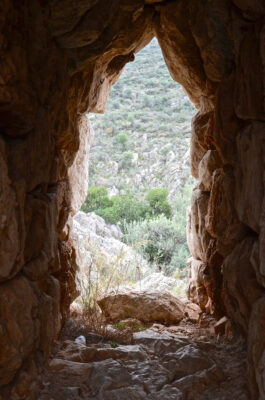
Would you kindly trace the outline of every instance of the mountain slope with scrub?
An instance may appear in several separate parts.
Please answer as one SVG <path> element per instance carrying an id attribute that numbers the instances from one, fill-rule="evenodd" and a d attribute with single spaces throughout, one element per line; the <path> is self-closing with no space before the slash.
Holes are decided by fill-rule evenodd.
<path id="1" fill-rule="evenodd" d="M 83 211 L 97 213 L 109 223 L 120 225 L 124 233 L 123 239 L 127 244 L 135 246 L 141 254 L 168 274 L 172 275 L 177 270 L 182 276 L 186 274 L 186 260 L 189 255 L 185 236 L 186 210 L 189 203 L 193 182 L 190 172 L 189 159 L 190 122 L 195 110 L 180 85 L 173 81 L 168 72 L 157 41 L 153 40 L 146 48 L 136 55 L 135 61 L 127 65 L 118 81 L 111 90 L 104 115 L 89 114 L 89 118 L 95 131 L 95 136 L 90 158 L 90 186 L 87 199 L 83 207 Z M 155 199 L 157 190 L 158 196 L 162 196 L 160 200 Z M 163 203 L 158 203 L 163 198 Z"/>

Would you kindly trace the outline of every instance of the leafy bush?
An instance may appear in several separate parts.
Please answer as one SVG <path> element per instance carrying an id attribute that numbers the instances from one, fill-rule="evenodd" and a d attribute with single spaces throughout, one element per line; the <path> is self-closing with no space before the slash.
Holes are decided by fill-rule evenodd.
<path id="1" fill-rule="evenodd" d="M 171 217 L 172 213 L 171 207 L 167 200 L 168 192 L 166 189 L 151 189 L 147 195 L 146 200 L 137 198 L 129 192 L 126 194 L 109 198 L 105 187 L 101 186 L 91 186 L 89 188 L 87 197 L 82 207 L 83 212 L 94 212 L 101 217 L 107 222 L 112 224 L 119 223 L 123 229 L 125 223 L 128 223 L 134 221 L 138 221 L 145 218 L 147 219 L 152 218 L 158 215 L 163 214 L 168 217 Z M 131 161 L 132 157 L 132 152 L 126 152 L 126 158 Z"/>
<path id="2" fill-rule="evenodd" d="M 114 224 L 119 222 L 122 228 L 125 221 L 129 222 L 147 217 L 149 212 L 149 208 L 147 203 L 143 200 L 135 198 L 132 194 L 128 193 L 124 195 L 118 196 L 114 196 L 110 199 L 109 199 L 106 188 L 101 186 L 98 187 L 94 186 L 89 187 L 89 188 L 87 197 L 82 207 L 82 211 L 87 212 L 94 212 L 98 215 L 102 217 L 105 221 L 109 223 Z"/>
<path id="3" fill-rule="evenodd" d="M 89 186 L 87 197 L 82 207 L 82 211 L 87 212 L 91 212 L 99 209 L 111 207 L 113 203 L 112 200 L 109 199 L 106 187 L 100 186 Z"/>
<path id="4" fill-rule="evenodd" d="M 148 261 L 159 265 L 168 275 L 172 275 L 177 269 L 181 271 L 186 264 L 186 261 L 188 257 L 188 249 L 187 249 L 185 232 L 171 220 L 163 215 L 148 220 L 136 221 L 129 223 L 125 223 L 124 229 L 125 233 L 123 240 L 129 245 L 134 245 L 135 247 Z"/>
<path id="5" fill-rule="evenodd" d="M 126 148 L 128 141 L 128 137 L 126 133 L 118 133 L 120 134 L 116 135 L 115 139 L 118 144 L 124 149 Z"/>
<path id="6" fill-rule="evenodd" d="M 112 206 L 106 209 L 97 211 L 98 215 L 104 218 L 106 222 L 115 223 L 119 222 L 123 230 L 125 221 L 128 223 L 146 217 L 148 210 L 147 206 L 142 200 L 138 200 L 134 198 L 131 194 L 126 194 L 119 196 L 113 196 L 110 201 L 114 202 Z"/>
<path id="7" fill-rule="evenodd" d="M 146 197 L 146 199 L 149 203 L 150 207 L 150 211 L 151 215 L 156 215 L 163 214 L 167 217 L 170 218 L 172 215 L 172 209 L 167 199 L 168 197 L 168 193 L 167 189 L 162 189 L 156 188 L 150 190 Z"/>
<path id="8" fill-rule="evenodd" d="M 128 168 L 132 165 L 133 153 L 130 151 L 125 151 L 127 152 L 123 152 L 122 155 L 121 168 Z"/>

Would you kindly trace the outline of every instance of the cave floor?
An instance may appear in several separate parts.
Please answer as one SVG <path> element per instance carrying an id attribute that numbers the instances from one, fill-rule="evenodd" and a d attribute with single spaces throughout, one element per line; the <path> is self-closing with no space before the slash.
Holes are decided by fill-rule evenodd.
<path id="1" fill-rule="evenodd" d="M 134 333 L 128 342 L 124 338 L 118 342 L 88 331 L 84 326 L 78 325 L 72 320 L 68 320 L 60 338 L 54 347 L 49 366 L 42 377 L 42 390 L 38 400 L 217 400 L 249 400 L 246 385 L 246 377 L 247 367 L 245 345 L 241 338 L 235 337 L 229 341 L 225 337 L 214 335 L 208 326 L 204 328 L 196 324 L 184 322 L 176 326 L 167 327 L 157 324 Z M 77 339 L 80 335 L 84 336 Z"/>

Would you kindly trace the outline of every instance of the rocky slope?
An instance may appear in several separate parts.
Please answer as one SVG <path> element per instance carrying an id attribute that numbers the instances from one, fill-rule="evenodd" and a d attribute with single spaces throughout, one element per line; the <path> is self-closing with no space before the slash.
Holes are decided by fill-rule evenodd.
<path id="1" fill-rule="evenodd" d="M 94 213 L 85 213 L 80 211 L 73 217 L 73 232 L 77 236 L 79 269 L 77 273 L 76 278 L 81 295 L 85 297 L 92 288 L 88 287 L 92 284 L 99 286 L 97 296 L 103 295 L 112 288 L 118 290 L 124 288 L 142 290 L 156 290 L 159 292 L 168 290 L 185 296 L 185 290 L 186 282 L 165 276 L 163 273 L 157 271 L 132 247 L 128 246 L 121 241 L 122 233 L 119 226 L 107 224 L 103 219 Z"/>
<path id="2" fill-rule="evenodd" d="M 127 64 L 119 80 L 113 87 L 109 95 L 104 116 L 90 114 L 89 118 L 96 133 L 90 153 L 90 184 L 106 186 L 110 195 L 121 194 L 128 190 L 139 195 L 151 188 L 158 187 L 167 188 L 170 194 L 170 199 L 174 200 L 176 193 L 181 193 L 185 185 L 191 185 L 195 182 L 190 173 L 189 156 L 189 147 L 191 130 L 190 122 L 195 110 L 181 86 L 172 80 L 162 56 L 161 50 L 155 38 L 150 44 L 137 54 L 134 62 Z M 117 138 L 120 133 L 127 135 L 128 141 L 122 145 L 117 142 Z"/>

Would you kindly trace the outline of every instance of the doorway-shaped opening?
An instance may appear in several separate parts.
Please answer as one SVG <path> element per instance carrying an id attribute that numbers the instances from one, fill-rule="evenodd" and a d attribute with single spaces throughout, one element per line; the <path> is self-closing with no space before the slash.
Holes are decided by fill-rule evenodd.
<path id="1" fill-rule="evenodd" d="M 158 42 L 154 40 L 137 54 L 134 62 L 127 64 L 117 83 L 113 87 L 109 95 L 104 115 L 94 114 L 87 115 L 96 133 L 90 151 L 90 170 L 88 195 L 82 207 L 82 211 L 75 215 L 74 222 L 78 234 L 81 227 L 88 232 L 89 241 L 81 241 L 84 263 L 81 267 L 83 280 L 87 274 L 95 276 L 97 280 L 89 279 L 85 295 L 90 292 L 99 297 L 106 295 L 110 289 L 119 291 L 125 287 L 137 290 L 155 290 L 162 295 L 165 290 L 185 298 L 188 285 L 188 266 L 187 262 L 190 257 L 186 236 L 187 209 L 190 204 L 191 194 L 195 181 L 190 172 L 189 157 L 190 153 L 191 119 L 195 111 L 194 107 L 180 85 L 173 81 L 165 64 Z M 97 286 L 97 291 L 93 292 L 93 286 Z M 92 264 L 86 264 L 89 257 Z"/>
<path id="2" fill-rule="evenodd" d="M 71 214 L 78 208 L 73 199 L 77 184 L 82 181 L 80 153 L 84 152 L 83 140 L 87 135 L 83 113 L 102 110 L 107 91 L 117 79 L 125 64 L 156 35 L 172 77 L 181 83 L 199 110 L 192 123 L 191 162 L 192 175 L 199 179 L 200 185 L 193 194 L 188 228 L 192 253 L 191 268 L 195 283 L 191 291 L 200 301 L 206 293 L 210 301 L 200 306 L 216 312 L 221 316 L 226 312 L 239 331 L 244 333 L 248 341 L 249 379 L 253 399 L 264 395 L 264 308 L 264 103 L 263 44 L 264 7 L 260 1 L 195 2 L 183 0 L 173 1 L 82 1 L 20 2 L 15 8 L 11 0 L 5 3 L 1 25 L 3 29 L 1 57 L 4 66 L 1 70 L 1 81 L 4 89 L 1 104 L 1 179 L 2 188 L 0 206 L 2 214 L 1 223 L 1 333 L 6 349 L 1 355 L 1 394 L 3 398 L 27 398 L 32 387 L 31 381 L 48 358 L 52 342 L 59 333 L 75 292 L 74 275 L 77 252 L 71 233 Z M 79 391 L 72 384 L 69 397 Z M 238 392 L 233 395 L 230 390 L 229 397 L 244 398 Z M 158 398 L 166 397 L 168 393 L 160 392 Z M 110 398 L 110 392 L 98 396 Z M 228 320 L 220 324 L 229 328 Z M 146 398 L 146 392 L 138 396 Z"/>
<path id="3" fill-rule="evenodd" d="M 149 361 L 139 360 L 131 366 L 130 373 L 139 375 L 139 382 L 150 378 L 156 368 L 156 379 L 164 379 L 161 365 L 176 376 L 166 392 L 152 384 L 148 384 L 146 389 L 152 398 L 157 390 L 159 398 L 163 395 L 182 396 L 184 392 L 188 399 L 194 399 L 193 379 L 197 379 L 199 385 L 211 377 L 212 385 L 199 390 L 202 399 L 211 398 L 227 373 L 231 373 L 235 382 L 235 390 L 240 390 L 244 397 L 244 350 L 236 345 L 232 357 L 225 344 L 231 334 L 227 319 L 221 320 L 214 330 L 215 321 L 211 316 L 211 292 L 207 290 L 207 273 L 204 252 L 209 236 L 201 244 L 194 243 L 194 228 L 198 236 L 202 228 L 200 218 L 209 200 L 209 181 L 200 173 L 200 181 L 193 193 L 193 205 L 188 220 L 188 230 L 189 244 L 193 257 L 189 253 L 186 235 L 186 208 L 190 204 L 192 188 L 196 183 L 190 172 L 189 158 L 190 152 L 191 124 L 194 108 L 180 86 L 172 80 L 166 67 L 157 40 L 153 41 L 137 54 L 134 62 L 127 65 L 118 81 L 111 90 L 104 115 L 87 115 L 96 132 L 90 153 L 90 178 L 88 194 L 81 211 L 74 216 L 74 227 L 80 239 L 79 243 L 82 256 L 81 270 L 77 275 L 82 295 L 71 305 L 79 324 L 77 341 L 84 345 L 91 332 L 100 336 L 105 346 L 112 346 L 111 350 L 102 351 L 103 345 L 97 345 L 104 365 L 104 357 L 117 357 L 120 363 L 120 348 L 122 344 L 126 364 L 140 343 L 143 347 L 143 357 L 149 354 Z M 136 392 L 138 397 L 141 392 L 141 384 L 137 388 L 126 387 L 126 393 Z M 219 375 L 211 374 L 217 365 L 223 372 Z M 220 396 L 225 396 L 228 390 L 224 383 Z M 217 336 L 222 334 L 220 348 L 216 346 Z M 182 379 L 192 388 L 188 390 L 182 384 Z M 130 343 L 135 343 L 129 348 L 125 347 Z M 213 157 L 210 148 L 208 156 Z M 187 291 L 190 301 L 185 298 Z M 104 393 L 108 396 L 108 387 Z M 153 355 L 155 349 L 157 360 Z M 168 344 L 163 347 L 164 340 Z"/>

